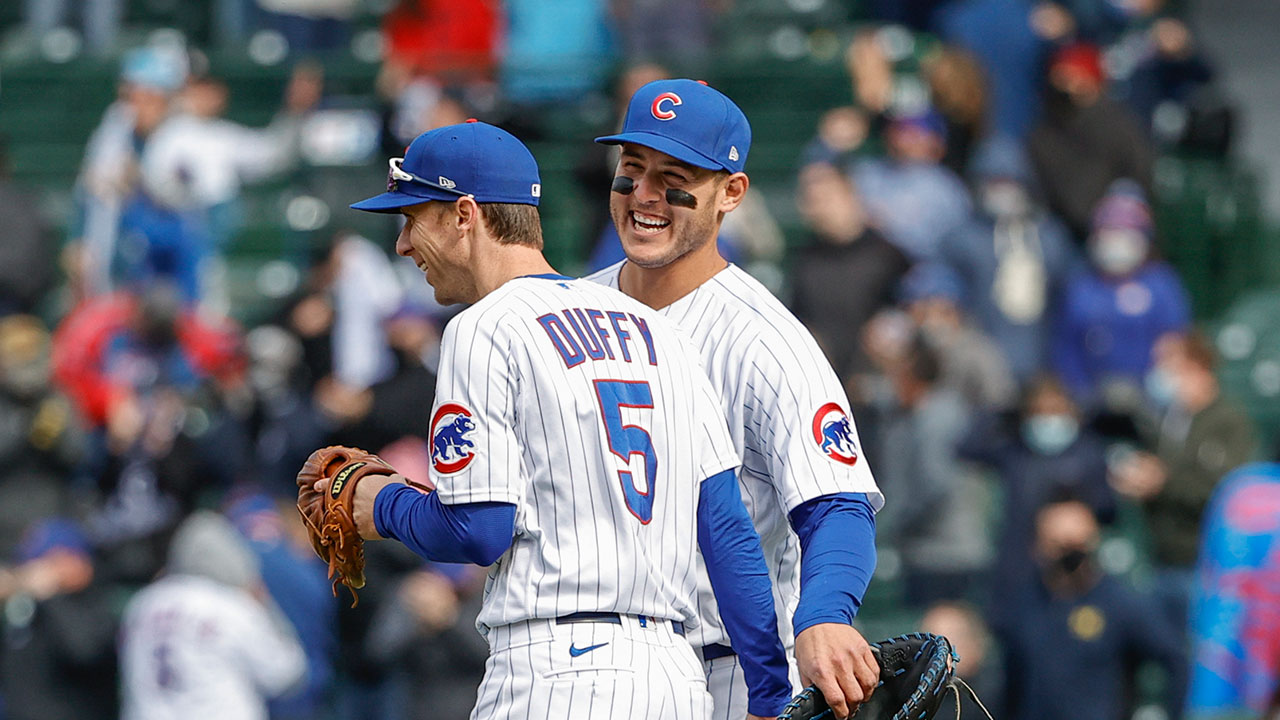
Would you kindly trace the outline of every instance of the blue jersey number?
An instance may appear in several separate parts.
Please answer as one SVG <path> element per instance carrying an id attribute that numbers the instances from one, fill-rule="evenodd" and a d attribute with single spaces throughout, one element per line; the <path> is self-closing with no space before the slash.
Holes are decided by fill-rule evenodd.
<path id="1" fill-rule="evenodd" d="M 609 449 L 629 467 L 632 455 L 638 454 L 643 457 L 645 470 L 645 491 L 636 488 L 632 473 L 628 470 L 619 471 L 620 483 L 629 511 L 643 523 L 647 524 L 651 521 L 657 468 L 657 460 L 649 433 L 640 426 L 622 424 L 621 407 L 653 409 L 651 388 L 646 381 L 595 380 L 594 384 L 604 420 Z"/>

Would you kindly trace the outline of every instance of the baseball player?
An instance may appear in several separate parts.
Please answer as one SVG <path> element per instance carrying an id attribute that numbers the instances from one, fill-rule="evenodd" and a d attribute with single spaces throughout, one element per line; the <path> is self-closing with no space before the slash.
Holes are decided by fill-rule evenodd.
<path id="1" fill-rule="evenodd" d="M 722 621 L 740 648 L 753 710 L 774 713 L 790 695 L 785 650 L 778 639 L 766 564 L 738 490 L 736 454 L 711 388 L 687 339 L 658 313 L 614 290 L 555 273 L 544 258 L 537 209 L 541 188 L 534 157 L 514 136 L 484 123 L 470 122 L 423 133 L 391 167 L 389 191 L 352 206 L 360 210 L 402 213 L 407 221 L 395 248 L 422 268 L 440 303 L 473 303 L 445 328 L 431 425 L 433 493 L 421 493 L 395 476 L 368 476 L 357 486 L 354 517 L 363 538 L 396 538 L 431 561 L 493 563 L 477 624 L 492 649 L 472 718 L 709 718 L 710 698 L 697 656 L 684 636 L 697 624 L 697 551 L 700 546 L 712 588 L 736 599 Z"/>
<path id="2" fill-rule="evenodd" d="M 750 183 L 743 170 L 750 144 L 750 126 L 740 109 L 727 97 L 703 83 L 687 80 L 660 80 L 644 86 L 631 97 L 621 134 L 598 138 L 596 142 L 622 145 L 609 207 L 628 259 L 589 278 L 619 289 L 672 319 L 693 337 L 721 404 L 743 464 L 739 476 L 742 494 L 765 550 L 779 613 L 779 628 L 805 685 L 816 684 L 840 718 L 870 694 L 878 679 L 878 665 L 861 635 L 851 625 L 875 565 L 874 514 L 884 503 L 859 444 L 843 389 L 810 333 L 762 285 L 718 254 L 716 239 L 722 218 L 740 204 Z M 717 617 L 732 611 L 704 588 L 699 597 L 700 626 L 689 638 L 701 651 L 717 718 L 741 718 L 747 697 L 740 670 L 742 654 Z"/>

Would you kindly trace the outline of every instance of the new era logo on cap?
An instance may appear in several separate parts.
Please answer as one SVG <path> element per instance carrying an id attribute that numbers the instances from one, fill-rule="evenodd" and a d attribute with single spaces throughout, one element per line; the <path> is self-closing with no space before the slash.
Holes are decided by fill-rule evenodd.
<path id="1" fill-rule="evenodd" d="M 438 176 L 438 183 L 443 187 L 447 188 L 452 189 L 457 187 L 456 183 L 452 180 L 444 176 Z"/>
<path id="2" fill-rule="evenodd" d="M 701 82 L 686 79 L 656 81 L 639 88 L 630 101 L 621 133 L 597 138 L 596 142 L 607 144 L 633 143 L 654 149 L 697 167 L 734 172 L 742 171 L 748 154 L 751 138 L 750 126 L 744 114 L 727 96 Z"/>

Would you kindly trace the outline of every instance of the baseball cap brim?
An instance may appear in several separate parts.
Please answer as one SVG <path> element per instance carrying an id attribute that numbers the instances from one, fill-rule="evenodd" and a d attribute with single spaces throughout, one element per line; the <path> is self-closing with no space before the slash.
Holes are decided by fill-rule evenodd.
<path id="1" fill-rule="evenodd" d="M 626 143 L 632 143 L 651 148 L 694 166 L 714 170 L 730 170 L 727 166 L 695 150 L 680 142 L 664 136 L 644 131 L 634 131 L 613 135 L 595 138 L 596 143 L 618 145 Z"/>
<path id="2" fill-rule="evenodd" d="M 401 208 L 437 200 L 453 200 L 458 197 L 441 193 L 439 197 L 414 195 L 398 191 L 388 191 L 350 205 L 350 208 L 369 212 L 384 213 L 397 213 Z"/>

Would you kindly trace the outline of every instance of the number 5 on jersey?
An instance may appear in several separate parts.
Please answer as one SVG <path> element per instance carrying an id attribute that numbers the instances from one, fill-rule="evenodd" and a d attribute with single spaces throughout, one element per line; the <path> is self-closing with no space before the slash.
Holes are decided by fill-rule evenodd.
<path id="1" fill-rule="evenodd" d="M 594 380 L 594 386 L 601 409 L 610 451 L 621 459 L 628 469 L 618 471 L 621 486 L 628 509 L 642 524 L 648 524 L 652 519 L 654 486 L 657 470 L 657 460 L 649 433 L 641 426 L 622 424 L 622 407 L 653 409 L 652 393 L 648 381 Z M 637 488 L 630 470 L 631 457 L 637 454 L 643 456 L 645 472 L 644 491 Z"/>

